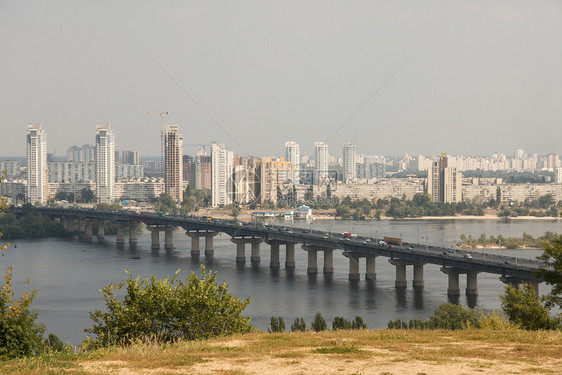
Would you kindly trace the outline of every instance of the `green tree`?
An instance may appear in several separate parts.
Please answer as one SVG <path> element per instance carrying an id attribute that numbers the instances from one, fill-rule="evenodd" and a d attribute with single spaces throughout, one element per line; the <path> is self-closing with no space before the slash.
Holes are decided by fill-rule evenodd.
<path id="1" fill-rule="evenodd" d="M 352 321 L 352 329 L 367 329 L 367 325 L 360 316 L 356 316 L 355 320 Z"/>
<path id="2" fill-rule="evenodd" d="M 547 233 L 545 233 L 545 238 L 551 238 L 550 241 L 543 243 L 543 254 L 537 258 L 545 262 L 545 266 L 539 268 L 537 275 L 545 280 L 546 284 L 551 285 L 552 289 L 549 294 L 543 297 L 546 303 L 546 307 L 551 308 L 555 306 L 562 309 L 562 235 L 554 236 L 550 233 L 547 237 Z"/>
<path id="3" fill-rule="evenodd" d="M 335 316 L 333 321 L 332 324 L 332 330 L 336 330 L 340 329 L 343 330 L 348 330 L 352 328 L 352 322 L 342 317 Z"/>
<path id="4" fill-rule="evenodd" d="M 91 189 L 87 188 L 83 188 L 80 193 L 82 201 L 82 202 L 87 203 L 91 203 L 95 201 L 96 197 L 94 193 Z"/>
<path id="5" fill-rule="evenodd" d="M 239 207 L 235 206 L 231 208 L 231 214 L 235 220 L 237 219 L 241 211 Z"/>
<path id="6" fill-rule="evenodd" d="M 298 316 L 294 321 L 291 326 L 291 331 L 294 332 L 300 331 L 305 332 L 307 329 L 306 324 L 303 318 L 302 317 L 298 318 Z"/>
<path id="7" fill-rule="evenodd" d="M 106 304 L 106 312 L 98 310 L 89 314 L 95 325 L 84 331 L 94 334 L 95 338 L 89 337 L 84 343 L 86 347 L 102 347 L 120 344 L 129 344 L 135 340 L 155 339 L 161 342 L 173 342 L 179 339 L 198 340 L 237 333 L 245 333 L 251 331 L 250 319 L 242 316 L 242 311 L 250 302 L 250 298 L 243 301 L 229 293 L 227 284 L 216 285 L 216 273 L 206 272 L 205 267 L 201 264 L 201 279 L 192 272 L 185 282 L 176 279 L 178 272 L 170 279 L 156 280 L 154 276 L 139 282 L 139 278 L 134 278 L 127 269 L 128 279 L 117 284 L 112 284 L 102 289 Z M 126 284 L 126 293 L 122 302 L 115 296 Z"/>
<path id="8" fill-rule="evenodd" d="M 478 323 L 480 317 L 477 311 L 471 308 L 465 306 L 448 303 L 444 303 L 437 308 L 434 315 L 430 316 L 427 322 L 429 328 L 436 329 L 450 329 L 454 330 L 463 329 L 469 326 L 472 327 L 478 327 Z"/>
<path id="9" fill-rule="evenodd" d="M 174 213 L 176 213 L 176 203 L 171 195 L 166 193 L 162 193 L 157 199 L 155 205 L 155 210 L 159 212 Z"/>
<path id="10" fill-rule="evenodd" d="M 45 346 L 51 351 L 56 352 L 60 352 L 64 350 L 65 348 L 64 344 L 57 335 L 50 333 L 45 341 Z"/>
<path id="11" fill-rule="evenodd" d="M 0 359 L 21 357 L 33 355 L 41 353 L 44 348 L 42 335 L 44 331 L 44 325 L 36 323 L 38 312 L 30 310 L 30 306 L 37 294 L 37 290 L 28 291 L 24 291 L 20 299 L 14 299 L 15 293 L 13 289 L 13 274 L 12 267 L 6 267 L 5 283 L 0 290 Z M 25 284 L 30 284 L 27 280 Z"/>
<path id="12" fill-rule="evenodd" d="M 283 318 L 281 317 L 271 317 L 271 321 L 269 330 L 268 331 L 273 333 L 280 332 L 284 332 L 285 330 L 285 323 Z"/>
<path id="13" fill-rule="evenodd" d="M 323 331 L 327 330 L 327 325 L 326 321 L 322 316 L 320 312 L 317 312 L 311 324 L 311 328 L 316 332 Z"/>
<path id="14" fill-rule="evenodd" d="M 508 316 L 509 320 L 524 329 L 532 330 L 545 329 L 553 329 L 558 326 L 559 321 L 550 317 L 548 310 L 542 306 L 533 286 L 528 283 L 523 283 L 519 286 L 507 285 L 505 290 L 505 294 L 500 296 L 504 313 Z"/>

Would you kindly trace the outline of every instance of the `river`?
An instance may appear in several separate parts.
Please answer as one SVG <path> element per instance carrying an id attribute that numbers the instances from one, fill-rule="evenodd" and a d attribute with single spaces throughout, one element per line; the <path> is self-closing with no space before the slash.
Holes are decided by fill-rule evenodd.
<path id="1" fill-rule="evenodd" d="M 425 319 L 433 313 L 436 307 L 447 301 L 447 276 L 440 271 L 438 265 L 426 265 L 424 269 L 425 287 L 423 291 L 414 291 L 411 286 L 412 270 L 408 267 L 408 287 L 404 292 L 394 288 L 395 268 L 383 257 L 377 258 L 377 280 L 372 284 L 363 280 L 352 284 L 348 279 L 348 259 L 342 256 L 339 249 L 334 254 L 334 275 L 327 278 L 321 273 L 323 255 L 319 255 L 319 275 L 311 278 L 306 274 L 307 254 L 297 245 L 295 273 L 269 270 L 269 246 L 261 245 L 261 266 L 253 269 L 249 261 L 249 245 L 247 251 L 247 265 L 242 268 L 237 267 L 235 260 L 236 248 L 227 235 L 221 234 L 214 239 L 215 257 L 208 262 L 203 256 L 197 262 L 190 257 L 190 239 L 181 231 L 174 232 L 174 250 L 150 251 L 150 232 L 144 231 L 138 236 L 138 245 L 118 248 L 114 236 L 106 236 L 104 241 L 83 242 L 76 238 L 60 239 L 20 240 L 5 251 L 0 260 L 2 267 L 13 266 L 16 289 L 21 293 L 24 278 L 30 279 L 32 289 L 38 289 L 38 296 L 31 307 L 39 311 L 39 321 L 45 324 L 47 331 L 57 334 L 63 341 L 78 345 L 86 336 L 83 330 L 93 325 L 89 312 L 106 307 L 100 289 L 110 283 L 115 283 L 126 278 L 125 269 L 129 269 L 134 276 L 165 278 L 180 269 L 180 278 L 185 279 L 191 271 L 199 273 L 200 263 L 217 273 L 219 282 L 226 281 L 232 294 L 245 298 L 251 297 L 251 302 L 244 312 L 244 316 L 250 316 L 254 325 L 263 330 L 268 329 L 271 316 L 282 316 L 288 329 L 295 317 L 303 317 L 309 326 L 315 312 L 321 312 L 330 325 L 335 315 L 352 319 L 359 314 L 370 328 L 384 328 L 390 320 Z M 403 237 L 405 241 L 450 246 L 463 234 L 478 238 L 481 234 L 519 237 L 525 232 L 536 237 L 547 231 L 562 233 L 562 222 L 538 220 L 527 221 L 453 220 L 383 220 L 379 221 L 354 221 L 280 222 L 285 226 L 300 226 L 337 233 L 349 231 L 361 235 L 379 237 L 386 236 Z M 497 275 L 479 273 L 478 280 L 479 296 L 470 301 L 463 295 L 466 279 L 461 276 L 461 295 L 457 302 L 476 306 L 485 309 L 497 309 L 501 307 L 499 296 L 505 290 Z M 531 258 L 540 254 L 541 250 L 505 250 L 491 249 L 487 251 L 506 255 Z M 365 264 L 363 259 L 360 264 L 360 272 L 364 280 Z M 285 260 L 284 251 L 282 246 L 280 259 L 283 266 Z M 543 292 L 547 289 L 542 283 L 539 291 Z"/>

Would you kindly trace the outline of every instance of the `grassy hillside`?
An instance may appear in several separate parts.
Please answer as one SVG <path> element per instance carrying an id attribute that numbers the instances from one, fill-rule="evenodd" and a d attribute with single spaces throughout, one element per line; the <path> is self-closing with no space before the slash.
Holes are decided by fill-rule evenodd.
<path id="1" fill-rule="evenodd" d="M 446 374 L 562 374 L 562 331 L 527 331 L 515 330 L 495 331 L 474 329 L 461 331 L 379 330 L 306 332 L 275 334 L 255 333 L 197 342 L 184 342 L 171 345 L 142 344 L 124 348 L 107 349 L 87 354 L 57 354 L 31 359 L 0 362 L 0 374 L 159 374 L 277 374 Z"/>

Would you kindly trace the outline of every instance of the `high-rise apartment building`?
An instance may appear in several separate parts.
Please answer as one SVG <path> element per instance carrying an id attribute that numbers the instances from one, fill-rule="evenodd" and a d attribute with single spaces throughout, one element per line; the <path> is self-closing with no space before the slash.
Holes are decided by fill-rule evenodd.
<path id="1" fill-rule="evenodd" d="M 183 137 L 179 130 L 179 125 L 166 125 L 164 132 L 164 149 L 165 171 L 165 192 L 171 196 L 176 202 L 181 203 L 183 200 Z"/>
<path id="2" fill-rule="evenodd" d="M 188 187 L 195 190 L 196 170 L 196 160 L 194 156 L 188 155 L 183 155 L 183 179 L 185 187 L 190 186 Z"/>
<path id="3" fill-rule="evenodd" d="M 286 151 L 286 160 L 293 166 L 293 170 L 291 179 L 293 183 L 298 184 L 300 183 L 300 149 L 299 144 L 293 141 L 289 141 L 285 143 Z"/>
<path id="4" fill-rule="evenodd" d="M 26 142 L 27 146 L 27 202 L 33 204 L 37 204 L 43 205 L 47 203 L 48 199 L 48 179 L 47 156 L 47 136 L 40 124 L 29 124 L 27 130 L 27 138 Z"/>
<path id="5" fill-rule="evenodd" d="M 111 203 L 114 198 L 115 170 L 115 139 L 113 131 L 111 129 L 110 124 L 97 124 L 96 127 L 95 147 L 96 163 L 96 192 L 98 203 Z"/>
<path id="6" fill-rule="evenodd" d="M 93 161 L 95 160 L 95 147 L 92 145 L 85 144 L 80 147 L 76 146 L 71 146 L 68 150 L 66 156 L 66 161 L 84 162 Z"/>
<path id="7" fill-rule="evenodd" d="M 121 153 L 121 157 L 120 159 L 121 163 L 125 164 L 136 165 L 140 165 L 141 163 L 141 155 L 140 151 L 124 150 Z"/>
<path id="8" fill-rule="evenodd" d="M 292 193 L 294 187 L 289 183 L 293 170 L 293 165 L 282 157 L 281 158 L 267 157 L 263 157 L 256 169 L 256 176 L 259 201 L 262 203 L 267 201 L 277 203 L 280 198 L 279 194 L 286 196 Z"/>
<path id="9" fill-rule="evenodd" d="M 204 154 L 198 155 L 196 156 L 195 185 L 195 189 L 206 189 L 211 190 L 212 163 L 212 159 L 211 156 Z"/>
<path id="10" fill-rule="evenodd" d="M 560 184 L 562 184 L 562 168 L 560 167 L 559 167 L 555 169 L 554 177 L 555 183 Z"/>
<path id="11" fill-rule="evenodd" d="M 343 151 L 343 179 L 344 183 L 349 180 L 356 178 L 356 145 L 352 142 L 344 142 Z"/>
<path id="12" fill-rule="evenodd" d="M 560 166 L 559 154 L 551 153 L 547 155 L 547 164 L 546 168 L 550 171 L 554 171 L 554 169 Z"/>
<path id="13" fill-rule="evenodd" d="M 433 161 L 432 166 L 428 169 L 427 186 L 427 192 L 431 195 L 434 202 L 441 202 L 446 203 L 461 202 L 462 198 L 462 173 L 455 170 L 457 169 L 448 167 L 448 161 L 446 153 L 442 153 L 441 157 L 437 161 Z"/>
<path id="14" fill-rule="evenodd" d="M 329 160 L 328 145 L 323 142 L 315 142 L 315 163 L 314 184 L 320 184 L 327 181 L 329 175 Z"/>
<path id="15" fill-rule="evenodd" d="M 227 205 L 232 203 L 233 182 L 232 177 L 234 165 L 234 156 L 232 151 L 227 150 L 224 144 L 213 143 L 211 147 L 211 205 L 214 207 L 221 205 Z"/>
<path id="16" fill-rule="evenodd" d="M 524 159 L 525 157 L 525 151 L 522 149 L 516 149 L 514 152 L 514 158 L 517 159 Z"/>

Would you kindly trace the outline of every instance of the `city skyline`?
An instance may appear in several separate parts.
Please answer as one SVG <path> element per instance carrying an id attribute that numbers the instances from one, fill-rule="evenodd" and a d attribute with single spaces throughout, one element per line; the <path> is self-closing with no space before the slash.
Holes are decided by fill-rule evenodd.
<path id="1" fill-rule="evenodd" d="M 535 2 L 496 0 L 483 3 L 453 3 L 442 1 L 418 3 L 389 1 L 371 2 L 353 1 L 326 3 L 314 1 L 274 3 L 170 3 L 164 8 L 152 2 L 139 1 L 134 6 L 115 2 L 71 3 L 54 0 L 48 4 L 5 1 L 0 6 L 0 34 L 4 36 L 2 61 L 3 83 L 0 92 L 0 133 L 5 141 L 1 156 L 23 156 L 24 143 L 20 135 L 30 122 L 41 122 L 49 131 L 49 153 L 63 154 L 65 143 L 80 145 L 86 129 L 98 122 L 110 122 L 117 137 L 116 149 L 144 147 L 143 155 L 159 155 L 160 119 L 144 113 L 161 109 L 169 111 L 165 123 L 180 124 L 187 139 L 206 144 L 215 141 L 225 144 L 238 155 L 283 155 L 285 141 L 292 138 L 301 145 L 301 153 L 310 152 L 315 141 L 324 141 L 339 154 L 341 138 L 356 142 L 357 152 L 385 155 L 427 155 L 439 150 L 472 155 L 510 154 L 518 148 L 542 154 L 561 153 L 562 115 L 562 51 L 558 47 L 562 22 L 562 4 L 556 0 Z"/>

